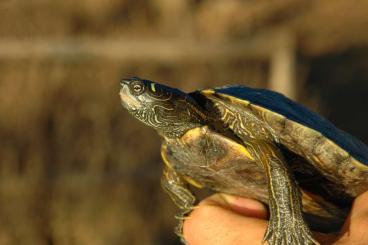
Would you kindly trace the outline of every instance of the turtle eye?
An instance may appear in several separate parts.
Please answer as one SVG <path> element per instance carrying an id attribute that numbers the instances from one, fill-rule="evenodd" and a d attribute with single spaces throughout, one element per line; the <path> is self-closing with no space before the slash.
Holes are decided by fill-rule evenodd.
<path id="1" fill-rule="evenodd" d="M 136 83 L 131 85 L 133 86 L 131 87 L 133 91 L 136 95 L 138 95 L 142 93 L 144 89 L 144 85 L 140 83 Z"/>

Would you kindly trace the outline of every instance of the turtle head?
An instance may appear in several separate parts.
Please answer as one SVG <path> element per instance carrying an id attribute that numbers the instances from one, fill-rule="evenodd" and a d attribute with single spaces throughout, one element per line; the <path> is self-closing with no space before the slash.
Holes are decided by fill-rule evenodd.
<path id="1" fill-rule="evenodd" d="M 204 119 L 204 116 L 196 102 L 187 94 L 177 89 L 156 83 L 151 81 L 134 77 L 132 78 L 124 79 L 120 82 L 121 86 L 120 92 L 120 96 L 122 104 L 132 115 L 145 124 L 156 129 L 159 133 L 165 137 L 172 138 L 180 137 L 182 135 L 188 130 L 201 125 Z"/>

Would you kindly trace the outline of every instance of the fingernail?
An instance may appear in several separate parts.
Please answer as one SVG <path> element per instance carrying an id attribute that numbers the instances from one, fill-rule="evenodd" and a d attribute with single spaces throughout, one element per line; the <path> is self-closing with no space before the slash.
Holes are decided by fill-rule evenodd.
<path id="1" fill-rule="evenodd" d="M 224 201 L 226 201 L 227 204 L 232 205 L 238 201 L 235 199 L 239 198 L 231 195 L 226 194 L 222 193 L 220 194 L 219 194 Z"/>
<path id="2" fill-rule="evenodd" d="M 267 215 L 267 210 L 265 206 L 260 202 L 253 199 L 239 197 L 226 194 L 219 194 L 221 195 L 221 199 L 224 200 L 231 209 L 236 212 L 242 213 L 246 215 L 253 215 L 258 217 L 263 218 Z"/>
<path id="3" fill-rule="evenodd" d="M 260 209 L 264 209 L 264 205 L 258 201 L 254 200 L 255 199 L 246 198 L 235 196 L 230 195 L 226 194 L 220 194 L 223 200 L 224 199 L 229 205 L 234 206 L 243 206 L 249 208 Z"/>

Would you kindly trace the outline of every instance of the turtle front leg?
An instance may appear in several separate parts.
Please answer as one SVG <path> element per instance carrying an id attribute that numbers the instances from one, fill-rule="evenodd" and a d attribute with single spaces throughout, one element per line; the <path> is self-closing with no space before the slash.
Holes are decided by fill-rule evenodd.
<path id="1" fill-rule="evenodd" d="M 292 174 L 289 170 L 282 154 L 277 147 L 270 143 L 263 141 L 254 141 L 247 144 L 252 155 L 263 164 L 268 180 L 269 205 L 270 213 L 270 218 L 268 227 L 264 237 L 264 242 L 267 242 L 271 245 L 306 245 L 319 244 L 317 241 L 313 239 L 311 232 L 303 217 L 302 210 L 301 195 L 296 182 Z"/>
<path id="2" fill-rule="evenodd" d="M 161 180 L 161 185 L 163 189 L 167 192 L 175 204 L 179 207 L 180 211 L 175 217 L 178 219 L 178 224 L 175 229 L 175 233 L 179 236 L 181 240 L 184 244 L 186 243 L 183 237 L 183 226 L 185 218 L 192 210 L 196 201 L 196 199 L 192 192 L 188 189 L 187 184 L 176 172 L 168 168 L 165 168 Z"/>

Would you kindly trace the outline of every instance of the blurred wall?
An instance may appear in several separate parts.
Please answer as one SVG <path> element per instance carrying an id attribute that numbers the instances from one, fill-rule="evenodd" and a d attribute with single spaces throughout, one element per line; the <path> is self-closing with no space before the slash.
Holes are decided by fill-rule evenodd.
<path id="1" fill-rule="evenodd" d="M 286 88 L 285 92 L 337 121 L 340 126 L 355 133 L 368 143 L 366 127 L 367 117 L 362 111 L 367 103 L 365 96 L 367 90 L 367 45 L 364 35 L 356 36 L 357 29 L 365 27 L 367 20 L 359 14 L 359 4 L 355 3 L 357 20 L 346 21 L 357 28 L 351 28 L 350 38 L 344 39 L 349 28 L 345 26 L 336 26 L 343 30 L 333 41 L 329 40 L 333 26 L 327 27 L 317 35 L 312 31 L 318 28 L 310 21 L 314 15 L 326 18 L 326 14 L 350 6 L 348 1 L 336 1 L 336 5 L 304 1 L 259 2 L 225 1 L 111 0 L 107 1 L 85 0 L 79 1 L 14 0 L 0 2 L 0 211 L 0 244 L 179 244 L 173 233 L 175 207 L 160 188 L 161 163 L 159 153 L 159 138 L 153 131 L 134 120 L 121 108 L 118 94 L 120 78 L 135 75 L 165 83 L 187 91 L 232 83 L 241 83 L 249 86 Z M 348 107 L 346 101 L 357 101 Z M 335 21 L 327 18 L 326 25 Z"/>

